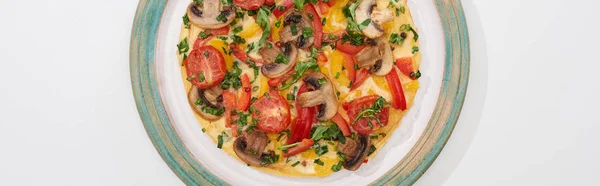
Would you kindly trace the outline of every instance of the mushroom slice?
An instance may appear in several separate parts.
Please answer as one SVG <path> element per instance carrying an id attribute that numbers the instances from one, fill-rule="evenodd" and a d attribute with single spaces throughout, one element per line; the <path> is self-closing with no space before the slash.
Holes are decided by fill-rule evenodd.
<path id="1" fill-rule="evenodd" d="M 263 131 L 256 130 L 248 134 L 247 133 L 239 137 L 234 141 L 234 145 L 233 147 L 234 151 L 239 158 L 243 161 L 251 165 L 256 166 L 265 166 L 269 164 L 263 163 L 264 156 L 269 154 L 263 154 L 263 152 L 269 142 L 267 135 Z"/>
<path id="2" fill-rule="evenodd" d="M 344 154 L 348 159 L 343 165 L 345 169 L 352 171 L 357 170 L 362 164 L 365 158 L 368 154 L 369 149 L 371 144 L 369 135 L 358 135 L 358 139 L 356 140 L 350 138 L 346 138 L 346 143 L 338 143 L 337 147 L 340 153 Z"/>
<path id="3" fill-rule="evenodd" d="M 261 67 L 261 71 L 266 77 L 271 78 L 276 78 L 292 70 L 297 61 L 298 50 L 294 44 L 290 43 L 283 43 L 280 47 L 276 47 L 274 44 L 272 48 L 264 47 L 258 52 L 262 57 L 265 64 Z"/>
<path id="4" fill-rule="evenodd" d="M 222 93 L 222 89 L 218 86 L 213 87 L 209 89 L 200 89 L 194 86 L 193 85 L 188 94 L 188 100 L 190 105 L 191 105 L 195 112 L 205 119 L 210 121 L 214 121 L 219 119 L 222 117 L 224 110 Z"/>
<path id="5" fill-rule="evenodd" d="M 225 26 L 231 23 L 235 18 L 235 6 L 223 6 L 220 0 L 205 0 L 197 5 L 192 2 L 188 7 L 187 12 L 190 22 L 199 27 L 205 29 L 217 29 Z"/>
<path id="6" fill-rule="evenodd" d="M 290 42 L 295 41 L 298 48 L 307 48 L 311 46 L 314 42 L 314 37 L 310 37 L 306 38 L 302 36 L 303 29 L 308 28 L 312 30 L 312 24 L 310 20 L 306 14 L 295 11 L 288 11 L 284 16 L 284 27 L 280 30 L 279 34 L 282 42 L 287 43 L 285 42 Z"/>
<path id="7" fill-rule="evenodd" d="M 355 18 L 357 23 L 360 24 L 367 20 L 367 19 L 371 19 L 371 21 L 367 27 L 362 30 L 364 35 L 370 38 L 376 38 L 382 36 L 384 33 L 384 31 L 381 27 L 382 24 L 389 21 L 393 19 L 392 11 L 387 8 L 383 10 L 378 10 L 375 0 L 362 0 L 356 9 L 356 13 Z"/>
<path id="8" fill-rule="evenodd" d="M 304 82 L 308 85 L 308 91 L 299 95 L 298 100 L 299 104 L 303 107 L 307 107 L 320 106 L 320 110 L 317 115 L 317 119 L 321 121 L 325 121 L 331 119 L 337 113 L 338 101 L 335 92 L 334 88 L 330 80 L 324 74 L 320 73 L 312 73 L 304 78 Z"/>
<path id="9" fill-rule="evenodd" d="M 376 75 L 380 76 L 384 76 L 388 74 L 392 70 L 393 64 L 393 57 L 391 47 L 387 41 L 382 37 L 375 39 L 375 45 L 366 47 L 358 53 L 356 54 L 356 58 L 359 68 L 368 68 L 370 72 Z"/>

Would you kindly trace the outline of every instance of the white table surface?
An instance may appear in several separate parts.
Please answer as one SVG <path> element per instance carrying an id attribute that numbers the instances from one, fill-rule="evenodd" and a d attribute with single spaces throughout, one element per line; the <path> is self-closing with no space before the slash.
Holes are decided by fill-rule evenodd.
<path id="1" fill-rule="evenodd" d="M 0 0 L 0 185 L 183 185 L 162 160 L 149 140 L 140 120 L 134 103 L 129 76 L 129 40 L 133 18 L 137 5 L 137 0 L 110 0 L 96 1 L 64 0 Z M 415 185 L 421 186 L 550 185 L 600 185 L 598 177 L 600 162 L 600 72 L 600 25 L 599 0 L 509 0 L 501 1 L 479 0 L 463 0 L 469 19 L 473 38 L 479 38 L 474 50 L 487 51 L 474 66 L 468 98 L 458 124 L 446 147 L 432 166 Z"/>

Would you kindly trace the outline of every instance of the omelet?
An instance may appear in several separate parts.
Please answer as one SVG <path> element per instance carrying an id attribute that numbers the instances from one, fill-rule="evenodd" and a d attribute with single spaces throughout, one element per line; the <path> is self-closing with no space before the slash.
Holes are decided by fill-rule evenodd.
<path id="1" fill-rule="evenodd" d="M 419 86 L 420 66 L 419 36 L 405 0 L 331 0 L 327 1 L 257 0 L 235 0 L 231 1 L 209 0 L 198 1 L 194 0 L 189 5 L 183 19 L 177 53 L 181 67 L 182 77 L 188 96 L 189 103 L 204 131 L 216 143 L 215 147 L 222 149 L 241 163 L 271 174 L 296 177 L 325 177 L 343 169 L 354 171 L 363 166 L 368 166 L 368 160 L 376 156 L 412 105 Z"/>

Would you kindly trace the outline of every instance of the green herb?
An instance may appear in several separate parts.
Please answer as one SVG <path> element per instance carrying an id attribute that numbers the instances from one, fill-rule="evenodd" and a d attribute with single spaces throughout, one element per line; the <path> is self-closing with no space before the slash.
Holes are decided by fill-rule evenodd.
<path id="1" fill-rule="evenodd" d="M 227 71 L 225 76 L 221 83 L 221 88 L 223 89 L 227 89 L 232 86 L 233 86 L 233 88 L 237 90 L 238 89 L 241 87 L 241 83 L 240 79 L 242 71 L 239 67 L 237 62 L 234 62 L 233 68 L 232 71 Z"/>
<path id="2" fill-rule="evenodd" d="M 209 53 L 210 52 L 206 51 L 203 53 L 206 59 L 207 58 L 209 57 Z"/>
<path id="3" fill-rule="evenodd" d="M 284 90 L 290 87 L 295 83 L 301 79 L 304 74 L 307 70 L 311 69 L 315 71 L 319 71 L 319 67 L 315 60 L 310 60 L 306 62 L 301 62 L 297 63 L 295 67 L 294 66 L 295 72 L 292 76 L 293 77 L 291 81 L 283 84 L 280 90 Z"/>
<path id="4" fill-rule="evenodd" d="M 308 38 L 313 36 L 313 32 L 311 28 L 303 28 L 302 30 L 302 34 L 304 38 Z"/>
<path id="5" fill-rule="evenodd" d="M 193 2 L 196 6 L 197 5 L 204 2 L 204 0 L 193 0 Z"/>
<path id="6" fill-rule="evenodd" d="M 339 97 L 341 93 L 340 92 L 336 92 L 336 95 Z"/>
<path id="7" fill-rule="evenodd" d="M 421 77 L 421 73 L 420 70 L 415 71 L 417 72 L 411 72 L 410 74 L 410 78 L 413 79 L 418 79 Z"/>
<path id="8" fill-rule="evenodd" d="M 417 46 L 413 46 L 412 49 L 412 54 L 414 54 L 419 51 L 419 47 Z"/>
<path id="9" fill-rule="evenodd" d="M 186 29 L 189 29 L 190 27 L 190 22 L 189 18 L 187 14 L 184 14 L 183 18 L 182 16 L 183 22 L 184 24 Z"/>
<path id="10" fill-rule="evenodd" d="M 256 22 L 262 27 L 263 31 L 263 32 L 260 39 L 259 40 L 259 47 L 262 47 L 263 45 L 269 37 L 271 33 L 270 25 L 268 17 L 269 13 L 270 10 L 266 9 L 265 7 L 261 7 L 258 11 L 257 18 Z"/>
<path id="11" fill-rule="evenodd" d="M 206 106 L 202 106 L 201 111 L 202 109 L 202 111 L 215 116 L 221 116 L 225 111 L 225 109 L 224 108 L 216 109 Z"/>
<path id="12" fill-rule="evenodd" d="M 217 21 L 220 21 L 224 23 L 227 22 L 227 19 L 224 13 L 220 13 L 222 14 L 219 14 L 216 18 Z"/>
<path id="13" fill-rule="evenodd" d="M 284 6 L 277 6 L 277 9 L 280 11 L 282 11 L 286 9 L 286 7 Z"/>
<path id="14" fill-rule="evenodd" d="M 243 27 L 242 26 L 238 26 L 236 27 L 231 31 L 235 34 L 236 34 L 242 31 L 243 29 Z"/>
<path id="15" fill-rule="evenodd" d="M 296 25 L 291 25 L 290 27 L 292 35 L 297 35 L 297 29 Z"/>
<path id="16" fill-rule="evenodd" d="M 301 163 L 300 162 L 300 161 L 297 161 L 290 166 L 294 167 L 296 166 Z"/>
<path id="17" fill-rule="evenodd" d="M 369 150 L 368 155 L 369 157 L 376 149 L 377 148 L 373 145 L 371 145 Z"/>
<path id="18" fill-rule="evenodd" d="M 358 28 L 361 30 L 362 30 L 368 26 L 371 22 L 371 19 L 367 19 L 365 20 L 361 23 L 360 24 Z"/>
<path id="19" fill-rule="evenodd" d="M 324 78 L 320 78 L 322 79 L 318 79 L 317 81 L 319 85 L 323 85 L 327 83 L 327 80 Z"/>
<path id="20" fill-rule="evenodd" d="M 338 159 L 339 157 L 340 161 L 344 162 L 348 160 L 350 158 L 347 157 L 342 153 L 338 151 L 337 153 Z"/>
<path id="21" fill-rule="evenodd" d="M 231 35 L 231 37 L 230 37 L 233 41 L 234 44 L 245 44 L 246 42 L 247 41 L 243 38 L 237 35 Z"/>
<path id="22" fill-rule="evenodd" d="M 282 150 L 283 151 L 293 147 L 297 146 L 301 144 L 301 142 L 295 142 L 297 143 L 287 144 L 289 145 L 284 145 L 277 147 L 278 150 Z"/>
<path id="23" fill-rule="evenodd" d="M 316 164 L 322 166 L 324 165 L 324 161 L 323 163 L 320 159 L 315 159 L 314 162 Z"/>
<path id="24" fill-rule="evenodd" d="M 405 13 L 405 7 L 403 6 L 401 6 L 399 11 L 403 14 Z"/>
<path id="25" fill-rule="evenodd" d="M 255 44 L 253 43 L 251 43 L 247 45 L 247 48 L 246 53 L 249 53 L 255 49 Z"/>
<path id="26" fill-rule="evenodd" d="M 341 161 L 337 163 L 338 164 L 333 165 L 331 169 L 333 172 L 337 172 L 341 170 L 343 164 Z"/>
<path id="27" fill-rule="evenodd" d="M 311 135 L 312 133 L 311 139 L 315 141 L 324 140 L 334 140 L 336 139 L 340 141 L 345 141 L 343 134 L 337 125 L 331 124 L 333 125 L 320 125 L 312 128 L 311 131 Z"/>
<path id="28" fill-rule="evenodd" d="M 257 126 L 253 124 L 250 125 L 249 124 L 246 130 L 245 129 L 246 133 L 250 134 L 254 131 Z"/>
<path id="29" fill-rule="evenodd" d="M 287 100 L 294 101 L 295 99 L 295 95 L 290 93 L 288 93 L 287 96 Z"/>
<path id="30" fill-rule="evenodd" d="M 339 72 L 337 72 L 335 76 L 335 79 L 338 79 L 340 77 L 341 73 Z"/>
<path id="31" fill-rule="evenodd" d="M 313 15 L 309 13 L 308 15 L 307 13 L 307 15 L 311 22 L 312 20 L 313 22 Z"/>
<path id="32" fill-rule="evenodd" d="M 223 142 L 223 136 L 222 135 L 218 135 L 218 139 L 217 137 L 218 142 L 217 146 L 220 150 L 222 148 Z"/>
<path id="33" fill-rule="evenodd" d="M 328 151 L 328 146 L 325 144 L 323 144 L 316 148 L 315 149 L 316 154 L 320 156 L 327 153 Z"/>
<path id="34" fill-rule="evenodd" d="M 189 52 L 189 46 L 187 41 L 187 37 L 182 40 L 181 40 L 179 44 L 177 44 L 177 49 L 178 47 L 179 54 L 186 53 L 188 50 Z"/>
<path id="35" fill-rule="evenodd" d="M 202 132 L 205 133 L 206 131 L 206 129 L 204 128 L 202 128 Z"/>
<path id="36" fill-rule="evenodd" d="M 378 139 L 379 136 L 377 135 L 372 135 L 371 134 L 370 139 Z"/>
<path id="37" fill-rule="evenodd" d="M 384 124 L 380 122 L 378 115 L 381 111 L 383 108 L 387 107 L 385 100 L 383 97 L 379 97 L 372 106 L 361 111 L 353 121 L 352 124 L 355 124 L 359 119 L 364 118 L 375 118 L 378 123 L 379 124 L 383 126 Z"/>
<path id="38" fill-rule="evenodd" d="M 212 34 L 208 34 L 204 31 L 201 31 L 198 35 L 198 37 L 202 38 L 200 39 L 205 39 L 211 36 L 212 36 Z"/>
<path id="39" fill-rule="evenodd" d="M 247 11 L 248 16 L 253 16 L 257 14 L 257 10 L 251 10 Z"/>
<path id="40" fill-rule="evenodd" d="M 281 20 L 277 20 L 275 23 L 275 25 L 278 29 L 281 25 Z"/>
<path id="41" fill-rule="evenodd" d="M 390 43 L 395 44 L 402 44 L 404 40 L 401 36 L 400 34 L 395 33 L 391 33 L 389 40 Z"/>
<path id="42" fill-rule="evenodd" d="M 290 131 L 291 130 L 287 129 L 285 130 L 279 134 L 278 139 L 277 137 L 277 141 L 280 141 L 283 136 L 285 135 L 289 136 L 290 135 Z"/>
<path id="43" fill-rule="evenodd" d="M 199 79 L 199 82 L 203 82 L 205 79 L 205 77 L 203 73 L 201 71 L 198 75 Z"/>
<path id="44" fill-rule="evenodd" d="M 303 5 L 304 7 L 305 0 L 292 0 L 295 6 L 295 8 L 301 11 L 303 10 Z"/>
<path id="45" fill-rule="evenodd" d="M 269 93 L 267 92 L 265 92 L 264 95 L 266 97 L 269 99 L 271 99 L 271 97 Z"/>
<path id="46" fill-rule="evenodd" d="M 284 55 L 282 54 L 278 54 L 274 62 L 280 64 L 287 64 L 289 63 L 289 59 Z"/>
<path id="47" fill-rule="evenodd" d="M 236 12 L 236 18 L 243 18 L 244 14 L 243 12 Z"/>
<path id="48" fill-rule="evenodd" d="M 224 41 L 228 40 L 228 37 L 224 36 L 216 36 L 218 37 L 216 38 Z"/>
<path id="49" fill-rule="evenodd" d="M 322 18 L 321 20 L 322 22 L 322 26 L 325 26 L 326 24 L 327 19 L 326 18 Z"/>

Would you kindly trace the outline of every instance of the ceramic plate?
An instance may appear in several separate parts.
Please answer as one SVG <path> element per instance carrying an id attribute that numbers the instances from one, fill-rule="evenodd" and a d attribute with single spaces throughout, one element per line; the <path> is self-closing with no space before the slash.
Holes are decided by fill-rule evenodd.
<path id="1" fill-rule="evenodd" d="M 140 0 L 132 31 L 130 57 L 131 77 L 135 98 L 140 115 L 150 138 L 164 160 L 183 182 L 190 185 L 363 185 L 371 184 L 410 185 L 416 181 L 432 163 L 440 152 L 448 139 L 457 121 L 465 96 L 469 72 L 469 36 L 460 0 L 407 0 L 416 26 L 419 30 L 422 60 L 420 69 L 423 75 L 420 79 L 421 87 L 417 94 L 414 105 L 378 155 L 355 172 L 343 170 L 325 178 L 292 178 L 267 174 L 246 166 L 216 147 L 209 137 L 202 133 L 202 129 L 189 106 L 181 78 L 181 74 L 176 52 L 182 22 L 181 17 L 184 13 L 189 0 Z"/>

